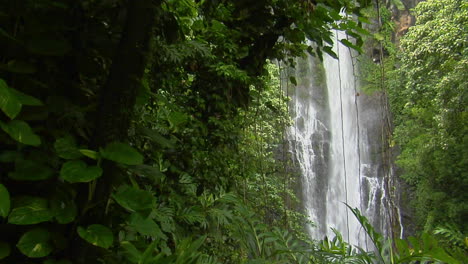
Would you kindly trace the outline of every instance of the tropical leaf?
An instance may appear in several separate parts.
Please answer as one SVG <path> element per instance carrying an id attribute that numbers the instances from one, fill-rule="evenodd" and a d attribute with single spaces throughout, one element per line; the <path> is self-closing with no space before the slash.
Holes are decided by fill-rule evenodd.
<path id="1" fill-rule="evenodd" d="M 43 198 L 25 196 L 27 197 L 21 197 L 14 201 L 14 207 L 11 211 L 8 218 L 8 223 L 12 224 L 21 225 L 28 225 L 35 224 L 48 221 L 52 219 L 54 215 L 51 211 L 48 206 L 48 201 Z"/>
<path id="2" fill-rule="evenodd" d="M 5 218 L 8 216 L 10 209 L 11 204 L 10 199 L 10 195 L 6 187 L 2 184 L 0 184 L 0 216 Z"/>
<path id="3" fill-rule="evenodd" d="M 82 155 L 79 151 L 77 147 L 76 143 L 73 137 L 69 136 L 68 136 L 57 139 L 56 142 L 55 140 L 54 147 L 56 152 L 59 157 L 66 159 L 76 159 L 81 157 Z"/>
<path id="4" fill-rule="evenodd" d="M 49 203 L 50 203 L 50 208 L 53 213 L 54 217 L 59 224 L 66 224 L 71 222 L 77 217 L 78 209 L 74 201 L 66 192 L 62 190 L 58 190 L 53 196 Z"/>
<path id="5" fill-rule="evenodd" d="M 34 97 L 23 93 L 15 89 L 10 88 L 11 93 L 13 94 L 22 105 L 35 106 L 42 106 L 43 104 L 40 100 Z"/>
<path id="6" fill-rule="evenodd" d="M 0 108 L 10 119 L 14 119 L 18 114 L 21 110 L 21 104 L 17 97 L 11 92 L 11 90 L 5 82 L 4 80 L 0 79 Z"/>
<path id="7" fill-rule="evenodd" d="M 103 172 L 101 168 L 96 166 L 88 166 L 84 161 L 78 160 L 72 160 L 74 161 L 69 161 L 63 164 L 60 173 L 60 177 L 65 180 L 71 183 L 88 182 L 100 178 Z"/>
<path id="8" fill-rule="evenodd" d="M 134 213 L 130 216 L 129 225 L 132 227 L 139 233 L 146 236 L 152 236 L 150 237 L 166 240 L 167 236 L 162 232 L 158 224 L 152 219 L 148 217 L 145 217 L 138 213 Z"/>
<path id="9" fill-rule="evenodd" d="M 20 251 L 23 254 L 31 258 L 39 258 L 44 257 L 48 255 L 52 252 L 54 248 L 51 241 L 51 235 L 49 231 L 43 228 L 36 228 L 25 233 L 20 239 L 16 246 Z"/>
<path id="10" fill-rule="evenodd" d="M 107 249 L 113 244 L 113 236 L 112 232 L 109 228 L 99 224 L 93 224 L 89 226 L 86 229 L 80 226 L 77 230 L 79 236 L 91 244 L 100 247 Z"/>
<path id="11" fill-rule="evenodd" d="M 4 123 L 0 121 L 0 127 L 15 140 L 19 142 L 27 145 L 38 146 L 41 144 L 41 140 L 38 135 L 37 135 L 33 132 L 31 128 L 26 122 L 18 120 L 14 120 L 7 123 Z"/>
<path id="12" fill-rule="evenodd" d="M 79 149 L 79 152 L 85 156 L 92 159 L 97 160 L 99 157 L 99 153 L 95 151 L 87 149 Z"/>
<path id="13" fill-rule="evenodd" d="M 100 150 L 100 153 L 103 158 L 127 165 L 138 165 L 143 163 L 143 156 L 139 152 L 129 145 L 124 143 L 116 142 L 108 144 L 105 148 Z"/>
<path id="14" fill-rule="evenodd" d="M 128 210 L 133 212 L 153 208 L 155 199 L 152 193 L 132 187 L 128 185 L 123 185 L 118 188 L 117 192 L 112 195 L 116 202 L 123 207 Z"/>
<path id="15" fill-rule="evenodd" d="M 128 260 L 132 263 L 137 263 L 139 264 L 142 257 L 142 254 L 131 242 L 127 241 L 122 241 L 120 244 L 124 254 L 127 259 Z"/>

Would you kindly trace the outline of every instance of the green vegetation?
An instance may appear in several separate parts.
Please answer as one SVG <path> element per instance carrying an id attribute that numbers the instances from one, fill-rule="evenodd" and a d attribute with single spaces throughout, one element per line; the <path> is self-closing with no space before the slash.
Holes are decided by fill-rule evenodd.
<path id="1" fill-rule="evenodd" d="M 401 66 L 398 70 L 400 84 L 392 86 L 391 95 L 392 109 L 395 116 L 395 140 L 402 148 L 397 164 L 404 169 L 403 178 L 415 188 L 414 201 L 419 225 L 426 231 L 433 231 L 436 227 L 454 224 L 463 234 L 468 234 L 468 226 L 466 222 L 468 215 L 468 198 L 466 190 L 468 186 L 468 147 L 467 134 L 468 130 L 467 99 L 468 75 L 466 70 L 468 63 L 468 5 L 463 1 L 447 0 L 443 1 L 428 1 L 419 4 L 415 10 L 417 23 L 402 40 Z"/>
<path id="2" fill-rule="evenodd" d="M 294 181 L 275 156 L 282 142 L 282 130 L 288 123 L 286 102 L 275 76 L 278 70 L 268 61 L 301 55 L 306 50 L 320 57 L 323 52 L 332 52 L 326 45 L 332 42 L 329 31 L 338 20 L 345 19 L 341 27 L 351 33 L 360 30 L 360 26 L 339 14 L 342 8 L 359 15 L 359 10 L 352 1 L 314 3 L 307 1 L 167 1 L 139 0 L 83 1 L 22 0 L 18 1 L 0 1 L 0 163 L 0 260 L 10 263 L 190 263 L 297 262 L 299 247 L 311 248 L 301 239 L 304 219 L 296 210 L 292 188 Z M 306 38 L 316 43 L 314 50 L 304 45 Z"/>
<path id="3" fill-rule="evenodd" d="M 327 44 L 331 44 L 330 29 L 337 27 L 360 40 L 361 24 L 349 19 L 353 14 L 362 18 L 358 6 L 365 7 L 370 1 L 235 0 L 231 1 L 199 0 L 112 0 L 106 1 L 0 0 L 0 262 L 54 264 L 87 263 L 371 263 L 375 257 L 346 243 L 339 234 L 333 239 L 312 242 L 302 232 L 304 217 L 297 211 L 293 188 L 295 180 L 276 156 L 283 140 L 282 130 L 289 122 L 286 103 L 276 76 L 279 70 L 269 60 L 283 60 L 308 52 L 320 58 L 324 52 L 334 55 Z M 315 42 L 313 49 L 304 44 L 306 39 Z M 359 49 L 346 39 L 343 44 Z M 441 229 L 440 234 L 452 234 Z"/>
<path id="4" fill-rule="evenodd" d="M 390 140 L 389 146 L 397 148 L 399 153 L 396 163 L 401 170 L 401 177 L 410 188 L 409 193 L 403 194 L 405 202 L 409 202 L 414 214 L 417 232 L 421 234 L 433 234 L 441 244 L 450 248 L 450 252 L 461 260 L 466 260 L 468 253 L 468 226 L 466 220 L 468 216 L 468 197 L 466 191 L 468 187 L 468 148 L 467 95 L 468 77 L 467 73 L 468 51 L 468 6 L 465 1 L 449 0 L 430 0 L 419 3 L 413 11 L 416 18 L 416 25 L 410 28 L 408 33 L 401 39 L 399 48 L 390 41 L 396 26 L 390 21 L 390 12 L 382 5 L 380 12 L 381 26 L 375 37 L 381 44 L 381 54 L 386 56 L 379 67 L 372 67 L 370 62 L 365 62 L 364 73 L 368 91 L 375 91 L 383 88 L 388 95 L 394 125 L 393 136 Z"/>

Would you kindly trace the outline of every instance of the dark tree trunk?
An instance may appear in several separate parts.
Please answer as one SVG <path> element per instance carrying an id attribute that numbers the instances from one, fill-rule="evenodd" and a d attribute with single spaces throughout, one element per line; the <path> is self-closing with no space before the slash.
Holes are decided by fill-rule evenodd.
<path id="1" fill-rule="evenodd" d="M 150 51 L 149 47 L 152 34 L 153 25 L 156 18 L 156 7 L 152 0 L 131 0 L 129 6 L 126 25 L 124 29 L 118 49 L 114 58 L 108 79 L 100 95 L 100 103 L 97 115 L 95 146 L 99 147 L 114 141 L 126 141 L 127 137 L 127 133 L 133 113 L 138 88 L 141 84 L 141 80 L 145 70 Z"/>
<path id="2" fill-rule="evenodd" d="M 95 132 L 92 141 L 92 147 L 97 150 L 114 141 L 127 142 L 129 129 L 133 115 L 138 89 L 141 84 L 150 54 L 150 40 L 152 36 L 158 8 L 161 1 L 145 0 L 129 0 L 128 3 L 126 23 L 114 58 L 106 84 L 102 87 L 96 119 Z M 84 209 L 80 224 L 85 225 L 96 223 L 117 226 L 113 224 L 105 213 L 105 206 L 113 188 L 124 180 L 124 172 L 110 162 L 103 162 L 104 175 L 98 180 L 93 202 L 95 207 L 88 211 Z M 97 259 L 103 252 L 77 238 L 73 244 L 73 259 L 78 263 L 97 263 Z M 86 201 L 81 209 L 89 207 Z"/>

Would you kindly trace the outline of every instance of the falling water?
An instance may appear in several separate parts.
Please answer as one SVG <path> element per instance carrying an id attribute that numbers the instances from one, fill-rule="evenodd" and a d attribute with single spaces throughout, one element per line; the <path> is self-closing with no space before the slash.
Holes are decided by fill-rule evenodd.
<path id="1" fill-rule="evenodd" d="M 381 108 L 377 99 L 359 92 L 354 55 L 352 51 L 341 44 L 332 47 L 340 59 L 334 59 L 328 56 L 324 58 L 323 64 L 311 57 L 298 60 L 296 68 L 287 74 L 297 79 L 297 87 L 287 89 L 291 100 L 290 109 L 294 124 L 288 131 L 288 138 L 290 150 L 302 175 L 303 202 L 306 213 L 315 225 L 306 227 L 313 238 L 320 239 L 326 235 L 333 238 L 332 228 L 337 229 L 349 243 L 365 248 L 369 246 L 365 233 L 352 213 L 346 208 L 345 203 L 360 210 L 369 219 L 376 229 L 386 233 L 388 228 L 386 204 L 388 203 L 384 188 L 384 171 L 381 160 Z M 345 38 L 343 34 L 339 32 L 336 38 Z"/>

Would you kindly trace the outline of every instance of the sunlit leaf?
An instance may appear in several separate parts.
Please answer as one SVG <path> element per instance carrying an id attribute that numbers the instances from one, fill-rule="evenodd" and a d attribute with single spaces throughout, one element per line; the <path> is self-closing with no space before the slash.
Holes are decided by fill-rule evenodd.
<path id="1" fill-rule="evenodd" d="M 347 39 L 341 39 L 340 42 L 346 46 L 355 50 L 361 53 L 362 53 L 362 51 L 361 47 L 358 46 L 354 44 L 350 41 Z"/>
<path id="2" fill-rule="evenodd" d="M 11 93 L 17 98 L 22 105 L 35 106 L 41 106 L 44 104 L 40 100 L 34 97 L 21 92 L 15 89 L 10 89 Z"/>
<path id="3" fill-rule="evenodd" d="M 128 185 L 123 185 L 118 188 L 117 192 L 112 195 L 112 196 L 118 204 L 130 211 L 137 211 L 142 210 L 149 209 L 153 207 L 153 202 L 155 199 L 153 195 L 150 192 L 132 187 Z"/>
<path id="4" fill-rule="evenodd" d="M 98 178 L 102 175 L 102 168 L 95 166 L 88 166 L 84 161 L 78 160 L 72 160 L 74 161 L 69 161 L 63 164 L 60 173 L 60 177 L 65 180 L 71 183 L 84 182 L 89 182 Z"/>
<path id="5" fill-rule="evenodd" d="M 23 254 L 31 258 L 39 258 L 44 257 L 48 255 L 52 252 L 54 248 L 51 242 L 51 235 L 49 231 L 43 228 L 36 228 L 25 233 L 20 239 L 16 246 L 20 251 Z"/>
<path id="6" fill-rule="evenodd" d="M 323 47 L 323 51 L 324 51 L 333 58 L 335 59 L 339 59 L 338 58 L 337 54 L 333 51 L 332 47 L 328 46 L 324 46 L 326 47 Z"/>
<path id="7" fill-rule="evenodd" d="M 76 143 L 73 137 L 69 136 L 68 136 L 57 139 L 54 144 L 54 147 L 58 156 L 65 159 L 76 159 L 81 157 L 82 155 L 79 151 L 77 147 Z"/>
<path id="8" fill-rule="evenodd" d="M 8 217 L 8 223 L 12 224 L 21 225 L 30 225 L 48 221 L 52 219 L 54 215 L 51 211 L 48 206 L 48 202 L 46 199 L 37 197 L 22 197 L 13 203 L 14 207 L 11 211 Z"/>
<path id="9" fill-rule="evenodd" d="M 65 191 L 59 190 L 52 198 L 49 203 L 50 203 L 50 209 L 52 210 L 54 217 L 59 224 L 66 224 L 72 222 L 76 218 L 78 210 L 76 205 L 73 199 Z"/>
<path id="10" fill-rule="evenodd" d="M 150 236 L 154 238 L 160 238 L 165 237 L 157 223 L 149 217 L 145 217 L 138 213 L 133 213 L 130 217 L 130 219 L 129 224 L 139 233 L 143 235 Z"/>
<path id="11" fill-rule="evenodd" d="M 100 149 L 100 153 L 103 158 L 127 165 L 138 165 L 143 163 L 143 156 L 136 150 L 128 144 L 117 142 L 108 144 L 104 149 Z"/>
<path id="12" fill-rule="evenodd" d="M 0 127 L 7 133 L 15 140 L 19 142 L 27 145 L 38 146 L 41 144 L 41 140 L 39 136 L 34 133 L 31 128 L 26 122 L 18 120 L 14 120 L 7 123 L 0 122 Z"/>
<path id="13" fill-rule="evenodd" d="M 89 226 L 86 229 L 80 226 L 77 230 L 79 236 L 91 244 L 99 247 L 106 248 L 106 249 L 113 245 L 113 236 L 112 232 L 109 228 L 99 224 L 93 224 Z"/>
<path id="14" fill-rule="evenodd" d="M 122 241 L 120 244 L 124 254 L 128 260 L 132 263 L 141 263 L 138 261 L 142 258 L 142 254 L 131 242 L 127 241 Z"/>
<path id="15" fill-rule="evenodd" d="M 12 93 L 10 88 L 8 86 L 4 80 L 0 79 L 0 108 L 10 119 L 14 119 L 19 113 L 21 110 L 21 104 L 17 97 Z"/>
<path id="16" fill-rule="evenodd" d="M 99 157 L 99 153 L 95 151 L 87 149 L 79 149 L 79 152 L 85 156 L 92 159 L 97 160 Z"/>

